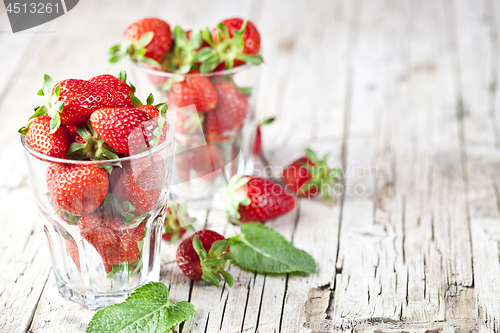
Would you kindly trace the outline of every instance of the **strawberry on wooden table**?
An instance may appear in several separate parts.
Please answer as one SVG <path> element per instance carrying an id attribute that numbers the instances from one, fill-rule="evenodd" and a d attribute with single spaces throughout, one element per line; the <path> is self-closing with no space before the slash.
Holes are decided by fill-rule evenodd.
<path id="1" fill-rule="evenodd" d="M 248 112 L 249 106 L 248 96 L 246 95 L 230 80 L 221 79 L 214 82 L 215 89 L 217 90 L 218 98 L 219 100 L 215 109 L 207 113 L 205 119 L 205 128 L 208 141 L 217 142 L 226 141 L 236 134 L 238 130 L 243 124 L 246 118 Z"/>
<path id="2" fill-rule="evenodd" d="M 62 158 L 67 152 L 70 142 L 70 133 L 66 126 L 62 125 L 52 134 L 50 127 L 51 119 L 47 114 L 34 119 L 28 126 L 28 128 L 23 128 L 19 131 L 27 136 L 25 139 L 28 146 L 41 153 L 53 157 Z"/>
<path id="3" fill-rule="evenodd" d="M 188 201 L 184 202 L 185 203 L 180 204 L 173 202 L 169 202 L 165 215 L 165 219 L 163 232 L 162 239 L 168 241 L 173 242 L 182 237 L 186 230 L 193 230 L 192 224 L 196 222 L 197 218 L 190 217 L 187 211 L 188 205 Z"/>
<path id="4" fill-rule="evenodd" d="M 326 161 L 328 155 L 325 155 L 320 161 L 315 152 L 308 148 L 306 148 L 305 156 L 296 160 L 287 167 L 283 172 L 282 178 L 287 188 L 288 188 L 298 195 L 304 197 L 311 197 L 321 193 L 325 199 L 331 202 L 332 198 L 328 192 L 329 187 L 338 184 L 342 175 L 341 170 L 336 168 L 332 169 L 328 168 Z"/>
<path id="5" fill-rule="evenodd" d="M 282 186 L 260 177 L 235 175 L 230 180 L 223 194 L 226 211 L 233 220 L 243 223 L 250 222 L 264 222 L 282 215 L 292 210 L 295 206 L 295 201 L 294 197 L 287 193 Z"/>
<path id="6" fill-rule="evenodd" d="M 229 241 L 215 231 L 209 230 L 200 230 L 190 237 L 185 239 L 179 246 L 176 253 L 176 260 L 177 264 L 184 274 L 192 280 L 203 280 L 206 284 L 219 286 L 223 277 L 231 288 L 235 279 L 227 272 L 224 269 L 228 267 L 230 263 L 236 262 L 236 258 L 233 254 L 229 252 Z"/>
<path id="7" fill-rule="evenodd" d="M 261 126 L 264 126 L 270 124 L 274 121 L 274 118 L 268 118 L 261 122 L 257 127 L 256 131 L 254 144 L 253 151 L 253 155 L 258 155 L 261 151 L 262 141 Z"/>
<path id="8" fill-rule="evenodd" d="M 87 215 L 98 208 L 105 198 L 108 191 L 108 177 L 106 171 L 100 167 L 87 166 L 52 164 L 47 170 L 46 174 L 47 184 L 51 200 L 55 207 L 75 216 Z"/>
<path id="9" fill-rule="evenodd" d="M 158 18 L 145 18 L 135 22 L 125 29 L 122 39 L 122 44 L 111 47 L 110 52 L 112 56 L 109 62 L 116 62 L 127 56 L 134 61 L 142 62 L 152 66 L 159 67 L 165 55 L 169 50 L 172 42 L 170 27 L 168 23 Z"/>

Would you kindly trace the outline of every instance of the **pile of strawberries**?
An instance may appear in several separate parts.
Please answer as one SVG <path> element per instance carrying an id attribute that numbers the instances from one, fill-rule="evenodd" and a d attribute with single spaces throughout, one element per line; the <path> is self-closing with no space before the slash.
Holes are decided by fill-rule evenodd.
<path id="1" fill-rule="evenodd" d="M 166 140 L 168 129 L 165 125 L 166 104 L 153 105 L 152 94 L 148 99 L 148 104 L 144 105 L 134 96 L 134 87 L 126 83 L 126 73 L 121 72 L 118 78 L 107 74 L 94 77 L 89 80 L 70 79 L 54 84 L 51 76 L 45 75 L 43 87 L 38 93 L 46 98 L 45 104 L 36 108 L 27 126 L 20 129 L 28 146 L 47 157 L 64 159 L 55 162 L 52 158 L 35 157 L 50 162 L 46 172 L 46 181 L 51 203 L 61 219 L 70 224 L 77 224 L 83 237 L 100 253 L 107 274 L 125 264 L 138 267 L 145 220 L 149 217 L 149 212 L 157 206 L 166 177 L 163 158 L 157 154 L 146 154 L 144 158 L 138 157 L 133 164 L 128 160 L 116 160 L 122 157 L 140 154 L 157 146 Z M 66 239 L 66 246 L 76 265 L 80 269 L 78 250 L 73 239 Z M 79 160 L 104 162 L 88 163 Z"/>
<path id="2" fill-rule="evenodd" d="M 224 191 L 223 195 L 226 211 L 233 223 L 265 222 L 283 215 L 293 210 L 296 204 L 294 195 L 301 197 L 311 198 L 321 193 L 328 202 L 334 200 L 328 192 L 330 187 L 340 185 L 341 170 L 328 168 L 326 162 L 327 154 L 320 160 L 314 151 L 306 149 L 305 156 L 298 159 L 285 168 L 280 183 L 256 176 L 241 176 L 237 175 L 231 178 Z M 179 246 L 176 253 L 177 264 L 184 274 L 192 280 L 202 280 L 209 284 L 218 286 L 222 276 L 231 287 L 234 280 L 224 269 L 232 262 L 238 260 L 227 254 L 230 250 L 225 243 L 221 251 L 221 246 L 214 245 L 218 241 L 224 240 L 223 236 L 211 230 L 203 230 L 197 232 L 184 240 Z M 179 226 L 175 231 L 182 236 L 186 230 Z M 195 242 L 201 242 L 197 250 Z M 201 248 L 202 244 L 205 252 Z"/>
<path id="3" fill-rule="evenodd" d="M 171 77 L 148 73 L 148 76 L 155 86 L 165 93 L 169 102 L 169 109 L 174 110 L 191 105 L 195 106 L 202 124 L 206 142 L 221 142 L 235 139 L 247 116 L 249 108 L 250 87 L 238 87 L 233 80 L 233 75 L 203 75 L 203 73 L 218 72 L 240 66 L 249 63 L 257 66 L 263 62 L 260 52 L 260 34 L 252 22 L 238 18 L 224 20 L 211 29 L 207 27 L 203 31 L 196 29 L 185 31 L 178 25 L 171 31 L 169 23 L 157 18 L 146 18 L 135 22 L 125 29 L 121 44 L 111 47 L 111 62 L 116 62 L 126 57 L 143 66 L 157 71 L 177 74 Z M 192 120 L 177 113 L 172 119 L 176 125 L 176 132 L 187 135 L 192 130 L 188 124 Z"/>

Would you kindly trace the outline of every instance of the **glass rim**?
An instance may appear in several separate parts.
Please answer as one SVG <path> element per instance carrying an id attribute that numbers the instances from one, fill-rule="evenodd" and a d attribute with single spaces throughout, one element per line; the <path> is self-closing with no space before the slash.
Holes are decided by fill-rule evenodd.
<path id="1" fill-rule="evenodd" d="M 157 146 L 143 152 L 139 154 L 128 156 L 116 159 L 102 160 L 80 160 L 66 159 L 49 156 L 35 150 L 26 143 L 25 136 L 24 134 L 20 134 L 21 142 L 25 150 L 33 156 L 42 160 L 55 163 L 62 164 L 67 164 L 83 166 L 97 166 L 109 163 L 124 162 L 141 159 L 159 151 L 167 147 L 168 144 L 174 142 L 175 128 L 171 120 L 166 117 L 166 121 L 172 129 L 166 138 L 164 142 Z"/>
<path id="2" fill-rule="evenodd" d="M 141 65 L 136 62 L 132 62 L 132 65 L 150 74 L 169 78 L 178 77 L 203 77 L 220 76 L 233 74 L 244 71 L 253 67 L 257 67 L 248 62 L 242 65 L 228 69 L 216 72 L 203 73 L 181 74 L 161 71 L 153 69 L 148 68 Z"/>

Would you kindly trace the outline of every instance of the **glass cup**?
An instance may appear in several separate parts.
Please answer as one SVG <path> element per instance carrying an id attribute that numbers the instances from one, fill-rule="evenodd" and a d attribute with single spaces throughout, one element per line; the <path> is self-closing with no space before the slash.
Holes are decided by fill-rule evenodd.
<path id="1" fill-rule="evenodd" d="M 106 161 L 81 161 L 49 157 L 34 150 L 26 144 L 25 137 L 21 136 L 30 178 L 38 208 L 43 221 L 51 255 L 53 269 L 60 296 L 76 302 L 90 309 L 96 309 L 125 300 L 135 288 L 152 281 L 158 281 L 160 269 L 160 249 L 164 217 L 168 201 L 172 174 L 174 131 L 171 123 L 167 121 L 166 140 L 153 149 L 137 155 Z"/>
<path id="2" fill-rule="evenodd" d="M 197 208 L 218 207 L 222 205 L 215 196 L 233 174 L 252 174 L 256 155 L 254 149 L 257 126 L 255 107 L 260 67 L 246 64 L 231 69 L 209 73 L 190 73 L 182 75 L 158 71 L 134 64 L 132 72 L 138 85 L 142 85 L 140 89 L 146 91 L 152 87 L 160 92 L 163 100 L 168 102 L 168 116 L 176 128 L 173 183 L 171 190 L 173 198 L 180 201 L 190 200 L 190 207 Z"/>

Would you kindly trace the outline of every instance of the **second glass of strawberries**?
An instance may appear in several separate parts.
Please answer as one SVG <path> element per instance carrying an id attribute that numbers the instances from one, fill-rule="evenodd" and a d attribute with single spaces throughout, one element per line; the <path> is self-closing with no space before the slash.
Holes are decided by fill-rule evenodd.
<path id="1" fill-rule="evenodd" d="M 167 115 L 172 121 L 176 129 L 175 141 L 176 153 L 174 160 L 174 174 L 172 192 L 175 199 L 192 201 L 192 207 L 204 208 L 217 203 L 213 196 L 226 184 L 226 180 L 236 173 L 243 174 L 252 174 L 256 155 L 255 145 L 257 126 L 255 107 L 260 67 L 246 63 L 230 69 L 206 73 L 191 72 L 187 74 L 177 74 L 150 69 L 138 64 L 134 64 L 135 82 L 142 85 L 153 85 L 155 89 L 161 92 L 168 105 Z"/>
<path id="2" fill-rule="evenodd" d="M 26 144 L 25 135 L 20 136 L 24 147 L 30 177 L 39 211 L 44 223 L 44 230 L 48 240 L 56 282 L 61 295 L 90 309 L 101 308 L 124 300 L 136 288 L 149 282 L 159 280 L 160 264 L 160 247 L 164 217 L 169 194 L 172 172 L 174 133 L 173 125 L 167 120 L 164 125 L 165 140 L 157 146 L 138 155 L 103 161 L 79 161 L 52 157 L 39 153 Z"/>

